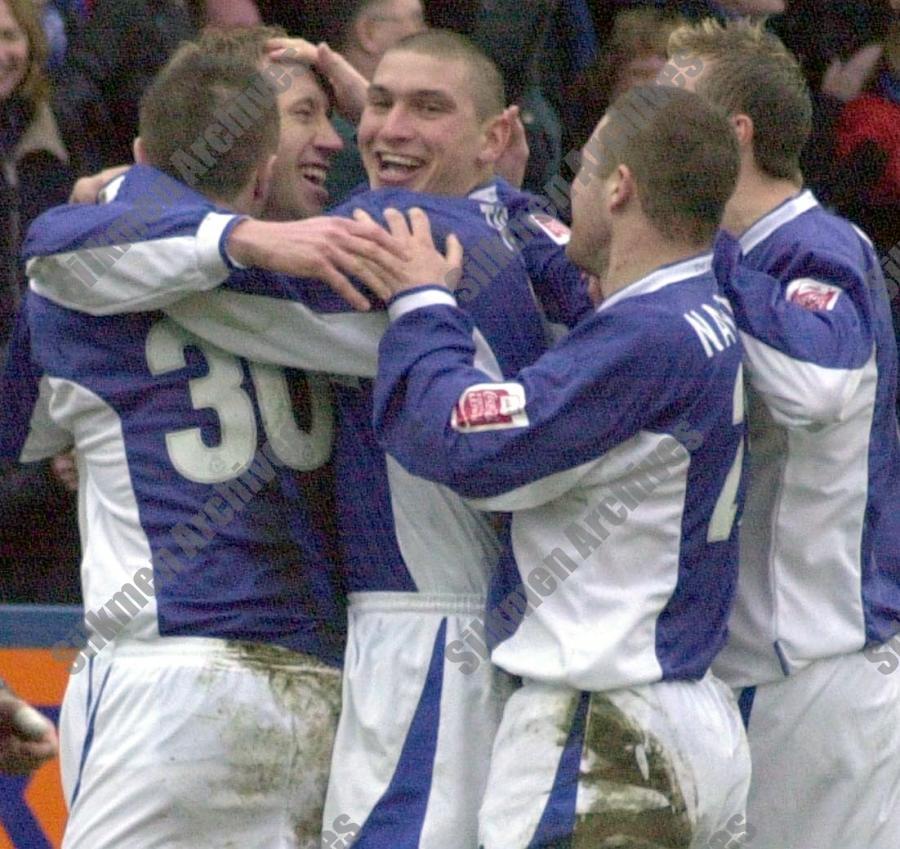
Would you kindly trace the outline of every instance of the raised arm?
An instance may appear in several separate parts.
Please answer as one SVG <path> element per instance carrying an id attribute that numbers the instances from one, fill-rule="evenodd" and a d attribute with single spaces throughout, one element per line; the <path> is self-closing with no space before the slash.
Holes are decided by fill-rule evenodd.
<path id="1" fill-rule="evenodd" d="M 742 340 L 748 380 L 765 402 L 775 420 L 784 426 L 805 426 L 840 421 L 860 384 L 865 366 L 874 353 L 870 295 L 865 287 L 848 279 L 844 286 L 818 279 L 805 277 L 782 283 L 764 274 L 738 266 L 733 273 L 722 274 L 723 291 L 730 302 Z"/>

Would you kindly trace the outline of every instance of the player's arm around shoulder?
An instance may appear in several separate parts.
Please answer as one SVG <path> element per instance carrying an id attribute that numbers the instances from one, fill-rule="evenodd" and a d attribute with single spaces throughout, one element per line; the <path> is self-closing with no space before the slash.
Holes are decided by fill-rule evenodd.
<path id="1" fill-rule="evenodd" d="M 653 414 L 662 390 L 674 383 L 672 371 L 678 367 L 670 346 L 662 344 L 656 352 L 646 315 L 622 309 L 591 317 L 530 367 L 505 381 L 476 367 L 471 319 L 454 305 L 449 293 L 433 287 L 407 289 L 391 303 L 392 324 L 382 341 L 375 402 L 375 427 L 384 448 L 412 473 L 445 484 L 484 509 L 505 511 L 537 506 L 554 499 L 577 484 L 595 458 L 634 435 Z"/>

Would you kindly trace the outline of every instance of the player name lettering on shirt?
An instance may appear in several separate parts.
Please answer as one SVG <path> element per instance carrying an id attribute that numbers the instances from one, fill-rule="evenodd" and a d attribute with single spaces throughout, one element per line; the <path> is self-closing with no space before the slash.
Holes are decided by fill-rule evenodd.
<path id="1" fill-rule="evenodd" d="M 737 340 L 736 324 L 727 303 L 722 303 L 725 299 L 715 296 L 716 305 L 704 303 L 699 310 L 690 310 L 682 315 L 695 332 L 702 345 L 707 358 L 711 358 L 716 354 L 735 344 Z"/>

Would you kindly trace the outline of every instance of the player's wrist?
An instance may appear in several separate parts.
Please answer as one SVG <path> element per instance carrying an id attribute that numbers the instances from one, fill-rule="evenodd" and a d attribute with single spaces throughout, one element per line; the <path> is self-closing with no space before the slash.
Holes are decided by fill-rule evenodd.
<path id="1" fill-rule="evenodd" d="M 252 218 L 243 218 L 232 227 L 226 238 L 225 247 L 228 258 L 233 264 L 239 267 L 250 267 L 256 265 L 259 253 L 256 239 L 260 236 L 259 222 Z"/>

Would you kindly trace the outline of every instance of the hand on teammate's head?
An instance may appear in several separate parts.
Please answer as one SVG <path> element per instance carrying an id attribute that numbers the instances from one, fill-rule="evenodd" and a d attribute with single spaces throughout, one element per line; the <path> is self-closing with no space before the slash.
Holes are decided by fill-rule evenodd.
<path id="1" fill-rule="evenodd" d="M 317 45 L 300 38 L 277 38 L 269 41 L 266 47 L 269 59 L 274 62 L 283 63 L 302 63 L 313 67 L 327 79 L 333 90 L 338 111 L 349 120 L 357 123 L 364 108 L 368 83 L 364 76 L 342 55 L 323 42 Z"/>

